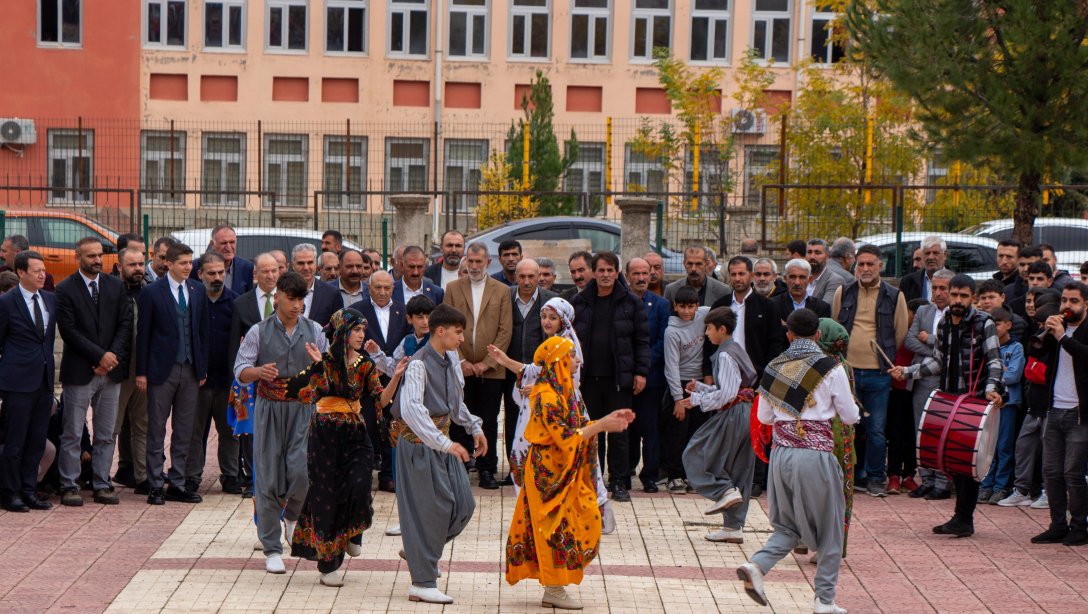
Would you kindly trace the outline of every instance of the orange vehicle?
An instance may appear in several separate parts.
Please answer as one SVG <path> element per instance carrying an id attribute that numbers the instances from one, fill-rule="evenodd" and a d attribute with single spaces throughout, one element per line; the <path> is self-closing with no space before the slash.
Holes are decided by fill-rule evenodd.
<path id="1" fill-rule="evenodd" d="M 103 272 L 110 273 L 117 261 L 116 242 L 119 234 L 105 226 L 83 216 L 62 211 L 6 210 L 3 236 L 20 235 L 27 237 L 32 249 L 43 255 L 48 273 L 52 274 L 57 283 L 78 270 L 78 261 L 75 251 L 75 242 L 87 236 L 98 238 L 103 243 Z"/>

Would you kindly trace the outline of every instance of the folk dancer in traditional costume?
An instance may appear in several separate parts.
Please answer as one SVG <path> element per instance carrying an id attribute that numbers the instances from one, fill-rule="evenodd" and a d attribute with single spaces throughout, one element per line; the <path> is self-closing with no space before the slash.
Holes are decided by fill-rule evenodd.
<path id="1" fill-rule="evenodd" d="M 286 388 L 276 380 L 282 375 L 300 373 L 312 363 L 306 347 L 309 343 L 323 353 L 329 348 L 320 326 L 302 315 L 309 286 L 297 273 L 287 272 L 278 279 L 275 297 L 275 315 L 252 326 L 240 345 L 234 368 L 235 376 L 240 384 L 257 383 L 253 412 L 254 480 L 255 518 L 261 547 L 266 557 L 265 566 L 268 573 L 281 574 L 286 572 L 282 557 L 283 550 L 282 535 L 292 536 L 304 503 L 309 484 L 306 467 L 307 435 L 314 405 L 290 400 L 285 396 Z"/>
<path id="2" fill-rule="evenodd" d="M 768 365 L 759 390 L 758 418 L 764 424 L 773 424 L 773 447 L 771 455 L 768 495 L 769 515 L 774 532 L 762 549 L 736 571 L 747 592 L 758 604 L 769 605 L 763 589 L 763 576 L 800 544 L 819 552 L 815 582 L 814 613 L 846 613 L 834 601 L 843 541 L 844 498 L 842 469 L 833 454 L 834 444 L 831 419 L 837 415 L 846 425 L 858 421 L 859 412 L 844 369 L 837 359 L 826 355 L 817 344 L 819 319 L 810 309 L 797 309 L 787 319 L 790 347 Z"/>
<path id="3" fill-rule="evenodd" d="M 361 398 L 371 396 L 379 412 L 390 403 L 408 360 L 397 365 L 388 386 L 383 387 L 376 366 L 361 350 L 365 338 L 366 318 L 359 312 L 348 307 L 335 312 L 324 329 L 329 342 L 327 353 L 321 354 L 313 344 L 305 346 L 314 363 L 297 375 L 276 381 L 285 388 L 284 397 L 306 403 L 316 403 L 316 411 L 311 420 L 308 438 L 307 467 L 309 490 L 292 538 L 292 556 L 317 561 L 321 584 L 334 587 L 343 586 L 343 577 L 337 571 L 342 565 L 345 553 L 355 558 L 361 554 L 362 534 L 372 523 L 373 512 L 371 495 L 373 452 L 371 441 L 361 414 Z"/>
<path id="4" fill-rule="evenodd" d="M 705 317 L 705 334 L 709 341 L 720 348 L 714 363 L 714 384 L 710 385 L 694 380 L 686 387 L 690 395 L 678 402 L 685 411 L 695 406 L 712 415 L 692 436 L 683 453 L 683 463 L 688 482 L 697 493 L 715 502 L 706 510 L 705 515 L 723 514 L 723 527 L 708 534 L 706 540 L 743 544 L 743 529 L 749 503 L 755 467 L 755 456 L 750 437 L 750 413 L 758 377 L 745 350 L 731 338 L 736 324 L 736 315 L 729 307 L 712 309 Z"/>
<path id="5" fill-rule="evenodd" d="M 453 603 L 453 599 L 437 589 L 438 565 L 445 544 L 461 533 L 473 515 L 475 504 L 464 464 L 471 458 L 469 451 L 449 438 L 449 427 L 452 422 L 460 425 L 472 434 L 475 448 L 472 456 L 479 457 L 486 453 L 487 443 L 480 418 L 471 414 L 463 400 L 464 381 L 457 351 L 463 341 L 466 317 L 450 305 L 438 305 L 429 317 L 430 341 L 413 356 L 406 369 L 403 384 L 391 411 L 394 418 L 390 431 L 397 449 L 396 470 L 396 494 L 403 544 L 402 557 L 407 561 L 412 580 L 409 600 L 445 604 Z"/>
<path id="6" fill-rule="evenodd" d="M 495 346 L 489 345 L 487 349 L 491 357 L 518 376 L 512 396 L 520 409 L 509 461 L 516 497 L 521 487 L 525 464 L 530 444 L 524 435 L 531 415 L 528 392 L 535 385 L 541 372 L 541 367 L 535 364 L 522 364 L 510 358 Z M 567 300 L 557 297 L 546 302 L 540 312 L 542 330 L 547 337 L 558 336 L 571 340 L 575 345 L 577 362 L 572 372 L 573 390 L 578 404 L 588 421 L 589 417 L 580 393 L 581 367 L 584 363 L 579 339 L 572 325 L 574 310 Z M 602 518 L 602 534 L 612 534 L 617 526 L 601 468 L 594 464 L 597 499 Z"/>
<path id="7" fill-rule="evenodd" d="M 563 337 L 552 336 L 536 350 L 533 362 L 540 371 L 531 392 L 529 420 L 523 435 L 530 443 L 506 547 L 506 579 L 512 585 L 525 578 L 537 578 L 545 590 L 541 606 L 579 610 L 582 605 L 565 591 L 565 585 L 580 584 L 585 569 L 597 554 L 601 533 L 601 514 L 596 499 L 596 436 L 603 432 L 622 432 L 636 417 L 631 409 L 619 409 L 596 421 L 588 420 L 575 392 L 573 374 L 578 365 L 577 343 Z"/>

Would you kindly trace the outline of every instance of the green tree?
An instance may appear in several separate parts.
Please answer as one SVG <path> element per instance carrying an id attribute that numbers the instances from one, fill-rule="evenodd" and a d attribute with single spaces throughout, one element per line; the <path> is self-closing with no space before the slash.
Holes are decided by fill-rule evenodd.
<path id="1" fill-rule="evenodd" d="M 898 90 L 910 96 L 917 106 L 915 116 L 928 140 L 939 147 L 949 159 L 988 165 L 1001 175 L 1017 178 L 1014 237 L 1030 244 L 1034 220 L 1039 211 L 1043 178 L 1059 176 L 1088 158 L 1088 79 L 1084 78 L 1088 60 L 1088 3 L 1071 0 L 852 0 L 847 8 L 846 23 L 858 52 Z"/>
<path id="2" fill-rule="evenodd" d="M 561 179 L 578 158 L 578 141 L 573 128 L 563 154 L 553 128 L 554 108 L 550 82 L 539 68 L 531 83 L 530 92 L 520 101 L 525 116 L 516 125 L 512 124 L 507 136 L 507 166 L 510 181 L 521 181 L 523 168 L 524 134 L 527 127 L 529 131 L 529 164 L 530 188 L 533 192 L 540 193 L 538 209 L 540 215 L 570 215 L 576 213 L 577 199 L 573 196 L 549 195 L 545 193 L 559 191 Z"/>

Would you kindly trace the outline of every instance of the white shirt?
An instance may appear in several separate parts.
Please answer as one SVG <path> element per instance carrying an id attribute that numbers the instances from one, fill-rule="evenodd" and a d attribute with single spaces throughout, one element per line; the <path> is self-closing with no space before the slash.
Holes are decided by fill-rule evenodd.
<path id="1" fill-rule="evenodd" d="M 383 339 L 388 339 L 388 333 L 390 318 L 390 309 L 392 304 L 392 300 L 383 307 L 379 306 L 372 298 L 371 302 L 378 320 Z"/>
<path id="2" fill-rule="evenodd" d="M 741 372 L 739 367 L 729 354 L 725 351 L 720 351 L 717 356 L 718 365 L 715 371 L 716 379 L 720 377 L 723 381 L 718 381 L 713 385 L 707 385 L 695 379 L 696 391 L 689 397 L 693 406 L 699 406 L 703 412 L 710 412 L 715 411 L 723 407 L 734 399 L 739 391 L 741 380 Z"/>
<path id="3" fill-rule="evenodd" d="M 408 287 L 406 282 L 402 277 L 401 283 L 403 294 L 403 303 L 406 305 L 413 298 L 418 295 L 422 294 L 423 288 L 423 283 L 421 279 L 419 290 L 413 290 Z"/>
<path id="4" fill-rule="evenodd" d="M 738 301 L 735 292 L 733 300 L 730 306 L 736 317 L 736 325 L 732 337 L 735 342 L 746 350 L 744 329 L 746 308 L 745 307 L 746 299 L 753 293 L 750 287 L 748 293 L 744 296 L 742 300 Z"/>
<path id="5" fill-rule="evenodd" d="M 274 298 L 276 295 L 276 290 L 274 287 L 271 292 L 266 293 L 258 286 L 255 291 L 258 312 L 261 316 L 263 320 L 264 315 L 265 299 L 266 295 L 272 298 L 272 314 L 275 310 L 275 303 Z"/>
<path id="6" fill-rule="evenodd" d="M 170 286 L 171 294 L 177 304 L 178 302 L 178 289 L 181 288 L 184 296 L 187 307 L 191 305 L 191 302 L 188 289 L 184 283 L 175 281 L 173 277 L 167 274 L 166 277 Z"/>
<path id="7" fill-rule="evenodd" d="M 539 289 L 537 287 L 527 302 L 522 300 L 519 290 L 515 292 L 515 303 L 519 310 L 523 319 L 527 316 L 528 312 L 532 309 L 538 297 Z"/>
<path id="8" fill-rule="evenodd" d="M 1073 362 L 1071 356 L 1063 347 L 1059 346 L 1060 351 L 1057 370 L 1055 376 L 1053 403 L 1054 409 L 1070 409 L 1080 406 L 1079 397 L 1076 388 L 1074 376 Z M 1066 338 L 1071 336 L 1078 327 L 1068 326 L 1065 333 Z"/>
<path id="9" fill-rule="evenodd" d="M 422 361 L 412 360 L 406 369 L 401 387 L 401 418 L 425 446 L 446 453 L 454 443 L 436 427 L 423 401 L 427 378 L 426 368 Z M 475 436 L 483 433 L 481 419 L 473 415 L 463 402 L 450 413 L 451 420 Z M 456 364 L 461 361 L 456 352 L 446 352 L 446 359 Z M 459 368 L 454 369 L 459 386 L 464 386 L 463 374 Z"/>
<path id="10" fill-rule="evenodd" d="M 34 319 L 34 302 L 33 297 L 38 295 L 38 304 L 41 310 L 43 317 L 43 323 L 47 331 L 48 330 L 49 322 L 49 314 L 44 299 L 39 292 L 35 293 L 28 292 L 24 287 L 20 285 L 18 286 L 26 304 L 32 323 Z"/>
<path id="11" fill-rule="evenodd" d="M 444 266 L 439 268 L 441 272 L 440 283 L 441 287 L 445 290 L 449 283 L 458 279 L 458 273 L 457 269 L 451 270 L 447 270 Z"/>
<path id="12" fill-rule="evenodd" d="M 473 308 L 473 337 L 472 342 L 475 347 L 476 341 L 476 333 L 479 314 L 481 310 L 482 300 L 487 281 L 487 276 L 479 282 L 470 280 Z"/>
<path id="13" fill-rule="evenodd" d="M 260 340 L 259 323 L 253 325 L 246 333 L 239 347 L 233 371 L 235 377 L 239 378 L 244 369 L 257 366 L 256 362 L 259 356 Z M 321 326 L 314 322 L 300 319 L 293 330 L 288 332 L 281 322 L 276 328 L 289 340 L 299 334 L 300 329 L 299 325 L 309 324 L 312 328 L 314 337 L 314 343 L 318 350 L 323 353 L 328 350 L 328 344 L 327 337 L 323 334 Z"/>
<path id="14" fill-rule="evenodd" d="M 309 318 L 315 288 L 317 279 L 316 280 L 316 276 L 313 282 L 312 282 L 304 299 L 304 311 L 303 315 L 308 318 Z"/>
<path id="15" fill-rule="evenodd" d="M 99 282 L 99 275 L 97 275 L 93 278 L 88 278 L 80 269 L 79 273 L 84 282 L 84 283 L 89 295 L 93 297 L 94 296 L 94 292 L 91 288 L 90 284 L 93 282 L 98 286 L 99 291 L 101 291 L 101 285 Z"/>
<path id="16" fill-rule="evenodd" d="M 944 308 L 939 310 L 935 313 L 932 326 L 932 330 L 929 331 L 930 335 L 936 335 L 940 324 L 944 317 L 948 311 L 948 305 Z"/>
<path id="17" fill-rule="evenodd" d="M 828 271 L 826 265 L 819 275 L 811 278 L 809 283 L 806 289 L 807 296 L 812 296 L 814 289 L 815 285 L 820 278 Z M 821 296 L 816 298 L 822 298 Z"/>
<path id="18" fill-rule="evenodd" d="M 828 372 L 812 393 L 812 402 L 806 405 L 800 416 L 802 420 L 819 421 L 828 421 L 837 414 L 845 424 L 855 424 L 859 418 L 859 409 L 854 400 L 844 366 L 838 365 Z M 772 424 L 777 421 L 792 421 L 797 420 L 793 415 L 780 408 L 767 397 L 763 397 L 758 404 L 758 419 L 764 424 Z"/>

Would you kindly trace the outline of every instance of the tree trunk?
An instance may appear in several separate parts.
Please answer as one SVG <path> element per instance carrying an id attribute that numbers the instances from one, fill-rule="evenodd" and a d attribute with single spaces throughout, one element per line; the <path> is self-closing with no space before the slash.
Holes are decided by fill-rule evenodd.
<path id="1" fill-rule="evenodd" d="M 1039 211 L 1039 204 L 1041 200 L 1041 173 L 1034 171 L 1027 171 L 1019 174 L 1015 208 L 1013 215 L 1014 225 L 1013 238 L 1020 241 L 1023 246 L 1034 244 L 1033 233 L 1033 227 L 1035 219 Z"/>

